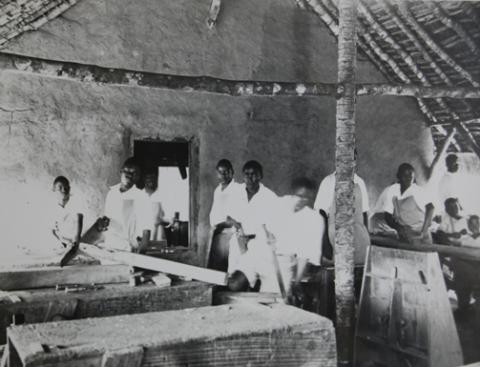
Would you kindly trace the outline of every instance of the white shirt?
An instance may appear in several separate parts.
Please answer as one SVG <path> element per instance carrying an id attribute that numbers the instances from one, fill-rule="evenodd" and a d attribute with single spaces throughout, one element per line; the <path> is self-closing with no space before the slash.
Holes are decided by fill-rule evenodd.
<path id="1" fill-rule="evenodd" d="M 465 213 L 471 214 L 477 212 L 478 208 L 477 192 L 478 188 L 478 180 L 475 176 L 466 174 L 459 172 L 452 173 L 447 171 L 441 178 L 438 185 L 438 195 L 439 207 L 443 208 L 445 200 L 452 197 L 458 199 L 460 205 Z"/>
<path id="2" fill-rule="evenodd" d="M 302 258 L 315 265 L 320 265 L 322 245 L 322 239 L 325 229 L 324 220 L 316 210 L 306 207 L 295 213 L 288 203 L 292 199 L 288 196 L 280 199 L 275 218 L 268 228 L 276 238 L 275 248 L 281 276 L 287 291 L 296 268 L 298 258 Z M 272 251 L 268 244 L 262 244 L 262 246 L 251 247 L 239 260 L 235 270 L 240 270 L 247 278 L 252 288 L 259 278 L 261 282 L 260 292 L 280 292 L 277 276 L 272 257 Z M 260 236 L 257 242 L 266 240 L 265 236 Z"/>
<path id="3" fill-rule="evenodd" d="M 241 223 L 245 234 L 261 234 L 264 232 L 262 226 L 271 222 L 275 215 L 278 204 L 278 198 L 275 193 L 260 183 L 260 186 L 258 191 L 249 201 L 248 198 L 245 184 L 240 184 L 239 186 L 238 194 L 233 197 L 232 202 L 232 207 L 227 210 L 227 214 L 237 221 Z"/>
<path id="4" fill-rule="evenodd" d="M 397 183 L 392 185 L 387 188 L 389 191 L 387 195 L 387 198 L 392 200 L 386 200 L 384 204 L 383 211 L 388 213 L 393 214 L 394 210 L 394 206 L 393 201 L 396 197 L 399 201 L 405 199 L 411 196 L 414 200 L 420 209 L 425 210 L 425 206 L 430 203 L 433 203 L 433 201 L 430 194 L 423 188 L 414 183 L 406 190 L 401 194 L 400 185 L 401 184 Z"/>
<path id="5" fill-rule="evenodd" d="M 53 206 L 51 216 L 52 218 L 53 228 L 62 241 L 73 241 L 76 234 L 77 228 L 77 213 L 83 213 L 84 211 L 74 198 L 70 197 L 64 207 L 63 207 L 57 203 Z M 83 222 L 85 223 L 85 219 Z"/>
<path id="6" fill-rule="evenodd" d="M 443 213 L 440 225 L 438 229 L 446 233 L 456 233 L 462 231 L 463 229 L 467 230 L 468 229 L 467 220 L 465 217 L 461 217 L 458 219 L 452 217 L 446 213 Z"/>
<path id="7" fill-rule="evenodd" d="M 480 248 L 480 236 L 475 238 L 471 236 L 471 234 L 464 236 L 461 239 L 461 246 L 472 247 L 476 248 Z"/>
<path id="8" fill-rule="evenodd" d="M 234 205 L 233 201 L 240 193 L 241 187 L 243 186 L 236 182 L 232 178 L 232 181 L 222 190 L 221 183 L 217 186 L 214 192 L 213 201 L 212 207 L 210 213 L 210 225 L 213 226 L 225 221 L 229 211 L 232 205 Z"/>
<path id="9" fill-rule="evenodd" d="M 335 183 L 336 181 L 334 172 L 323 179 L 319 187 L 314 206 L 315 210 L 323 210 L 327 213 L 330 213 L 330 208 L 335 197 Z M 354 183 L 359 185 L 362 195 L 362 212 L 368 212 L 369 208 L 369 201 L 368 194 L 364 180 L 354 173 Z"/>
<path id="10" fill-rule="evenodd" d="M 111 187 L 107 195 L 105 203 L 105 215 L 110 219 L 110 223 L 108 229 L 105 233 L 105 246 L 123 250 L 130 250 L 130 244 L 135 244 L 136 238 L 136 203 L 141 196 L 141 191 L 135 186 L 124 192 L 120 192 L 120 183 Z"/>
<path id="11" fill-rule="evenodd" d="M 137 235 L 141 237 L 143 234 L 143 230 L 151 230 L 151 239 L 163 239 L 163 232 L 160 227 L 157 227 L 156 224 L 160 223 L 164 216 L 161 200 L 161 195 L 158 189 L 150 195 L 144 190 L 140 190 L 139 196 L 136 202 L 136 217 L 137 221 L 136 225 L 137 229 Z M 154 238 L 154 234 L 156 227 L 160 234 L 157 234 L 157 238 Z"/>

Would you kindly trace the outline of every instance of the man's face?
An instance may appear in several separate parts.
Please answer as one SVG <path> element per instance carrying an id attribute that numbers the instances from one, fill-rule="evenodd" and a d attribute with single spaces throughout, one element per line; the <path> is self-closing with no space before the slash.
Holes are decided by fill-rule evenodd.
<path id="1" fill-rule="evenodd" d="M 448 215 L 449 215 L 452 217 L 457 217 L 459 213 L 459 206 L 458 201 L 449 200 L 445 205 L 445 209 Z"/>
<path id="2" fill-rule="evenodd" d="M 457 157 L 453 156 L 449 156 L 446 162 L 447 168 L 448 171 L 452 173 L 457 172 L 459 168 L 458 159 Z"/>
<path id="3" fill-rule="evenodd" d="M 222 184 L 226 184 L 230 183 L 233 177 L 233 172 L 230 168 L 222 166 L 218 166 L 216 170 L 217 172 L 217 177 L 220 183 Z"/>
<path id="4" fill-rule="evenodd" d="M 58 182 L 54 184 L 53 190 L 54 192 L 58 203 L 63 203 L 66 198 L 68 197 L 70 190 L 69 186 L 64 184 L 63 182 Z"/>
<path id="5" fill-rule="evenodd" d="M 158 183 L 158 176 L 155 174 L 146 174 L 144 178 L 145 188 L 147 188 L 149 190 L 154 191 L 157 189 Z"/>
<path id="6" fill-rule="evenodd" d="M 262 179 L 262 176 L 259 171 L 253 168 L 248 168 L 243 171 L 244 177 L 244 181 L 246 185 L 247 189 L 256 189 L 260 183 Z"/>
<path id="7" fill-rule="evenodd" d="M 480 233 L 480 223 L 479 218 L 470 218 L 470 219 L 468 222 L 468 227 L 471 232 L 475 234 L 476 234 Z"/>
<path id="8" fill-rule="evenodd" d="M 294 211 L 296 212 L 301 210 L 307 206 L 311 207 L 313 203 L 314 198 L 314 194 L 311 190 L 302 187 L 295 190 L 292 195 L 294 203 Z"/>
<path id="9" fill-rule="evenodd" d="M 414 171 L 410 169 L 405 169 L 401 172 L 400 173 L 398 178 L 401 185 L 405 187 L 408 187 L 413 183 L 414 179 Z"/>
<path id="10" fill-rule="evenodd" d="M 131 167 L 125 166 L 121 171 L 121 177 L 120 181 L 122 186 L 127 189 L 131 188 L 137 181 L 138 180 L 139 170 L 137 167 Z"/>

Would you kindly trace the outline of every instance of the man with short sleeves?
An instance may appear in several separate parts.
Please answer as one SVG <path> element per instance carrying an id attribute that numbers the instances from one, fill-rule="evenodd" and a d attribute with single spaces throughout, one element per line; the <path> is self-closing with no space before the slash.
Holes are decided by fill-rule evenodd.
<path id="1" fill-rule="evenodd" d="M 105 216 L 109 218 L 109 224 L 108 228 L 105 232 L 105 246 L 114 249 L 129 251 L 133 248 L 138 248 L 136 223 L 137 219 L 135 211 L 136 209 L 136 204 L 141 194 L 140 190 L 135 186 L 140 174 L 140 167 L 134 158 L 128 158 L 124 163 L 120 172 L 120 183 L 112 186 L 107 194 L 105 205 Z"/>
<path id="2" fill-rule="evenodd" d="M 263 225 L 269 224 L 276 214 L 276 208 L 278 204 L 278 198 L 276 194 L 262 184 L 263 174 L 263 168 L 259 162 L 252 160 L 245 163 L 243 169 L 244 181 L 233 201 L 227 221 L 228 226 L 233 226 L 236 231 L 236 235 L 232 236 L 229 246 L 228 265 L 228 272 L 231 273 L 239 259 L 240 255 L 244 253 L 248 250 L 258 251 L 260 252 L 265 250 L 265 246 L 262 246 L 262 242 L 257 239 L 264 235 Z"/>
<path id="3" fill-rule="evenodd" d="M 232 164 L 228 159 L 221 159 L 216 166 L 217 176 L 219 183 L 214 192 L 212 207 L 210 213 L 210 224 L 212 228 L 212 238 L 208 261 L 208 267 L 214 269 L 221 271 L 226 271 L 228 267 L 228 252 L 229 242 L 234 232 L 235 232 L 230 223 L 227 223 L 227 218 L 234 204 L 234 200 L 239 196 L 241 185 L 233 180 L 234 170 Z"/>

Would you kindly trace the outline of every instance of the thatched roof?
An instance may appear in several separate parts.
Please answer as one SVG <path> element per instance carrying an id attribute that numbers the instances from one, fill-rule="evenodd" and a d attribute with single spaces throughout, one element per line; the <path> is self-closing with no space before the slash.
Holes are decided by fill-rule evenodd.
<path id="1" fill-rule="evenodd" d="M 359 0 L 358 17 L 358 42 L 361 54 L 370 59 L 390 82 L 399 83 L 413 83 L 428 86 L 450 86 L 479 87 L 480 80 L 480 2 L 463 2 L 453 1 L 435 2 L 431 1 Z M 416 99 L 431 129 L 435 143 L 439 146 L 445 140 L 452 128 L 452 122 L 480 119 L 480 105 L 476 99 L 467 100 L 443 98 Z M 335 0 L 304 0 L 305 4 L 316 12 L 335 35 L 338 35 L 338 11 Z M 472 151 L 465 134 L 457 135 L 450 150 Z M 480 120 L 462 124 L 474 138 L 480 144 Z"/>
<path id="2" fill-rule="evenodd" d="M 390 83 L 412 83 L 427 86 L 447 86 L 480 87 L 480 2 L 443 1 L 365 0 L 358 0 L 358 28 L 360 53 L 372 61 Z M 439 147 L 455 125 L 457 129 L 463 129 L 462 134 L 455 134 L 450 150 L 463 151 L 471 151 L 471 140 L 475 141 L 480 152 L 480 106 L 476 99 L 416 98 L 430 128 L 435 142 Z M 5 46 L 8 41 L 26 31 L 35 30 L 75 4 L 79 0 L 0 0 L 0 47 Z M 335 0 L 294 0 L 312 9 L 318 14 L 334 34 L 338 35 L 338 11 Z M 470 121 L 459 126 L 457 121 Z"/>

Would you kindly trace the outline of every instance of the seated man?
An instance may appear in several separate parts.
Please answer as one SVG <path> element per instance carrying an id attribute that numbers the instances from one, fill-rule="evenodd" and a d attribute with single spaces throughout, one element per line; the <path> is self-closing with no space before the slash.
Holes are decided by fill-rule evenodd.
<path id="1" fill-rule="evenodd" d="M 465 236 L 461 238 L 460 243 L 461 246 L 469 247 L 480 248 L 480 220 L 478 215 L 471 215 L 468 219 L 468 228 L 470 232 Z"/>
<path id="2" fill-rule="evenodd" d="M 142 237 L 143 231 L 146 230 L 150 230 L 150 240 L 165 240 L 165 235 L 163 226 L 166 222 L 164 220 L 164 212 L 162 206 L 160 193 L 158 189 L 158 168 L 151 168 L 144 173 L 144 182 L 145 186 L 143 190 L 141 190 L 136 206 L 137 224 L 136 222 L 137 232 L 137 236 Z"/>
<path id="3" fill-rule="evenodd" d="M 415 183 L 415 172 L 413 167 L 408 163 L 404 163 L 399 166 L 397 173 L 398 183 L 390 186 L 392 201 L 386 203 L 385 209 L 385 219 L 388 225 L 397 231 L 399 239 L 408 243 L 431 242 L 430 226 L 432 222 L 434 210 L 434 206 L 430 197 L 426 191 Z"/>
<path id="4" fill-rule="evenodd" d="M 120 183 L 111 187 L 107 195 L 105 203 L 105 215 L 109 220 L 109 224 L 108 228 L 105 232 L 105 246 L 115 249 L 129 251 L 138 247 L 136 222 L 137 220 L 135 212 L 135 203 L 139 198 L 142 192 L 135 186 L 140 174 L 140 167 L 134 158 L 128 158 L 124 163 L 120 172 Z"/>
<path id="5" fill-rule="evenodd" d="M 54 209 L 53 218 L 52 233 L 56 241 L 58 241 L 61 246 L 65 247 L 73 243 L 76 235 L 78 222 L 78 214 L 82 214 L 78 204 L 71 199 L 71 190 L 69 180 L 63 176 L 57 176 L 53 183 L 53 190 L 56 196 L 57 201 Z"/>
<path id="6" fill-rule="evenodd" d="M 461 236 L 467 234 L 467 223 L 466 218 L 460 215 L 460 207 L 457 198 L 447 198 L 444 203 L 445 209 L 445 213 L 441 217 L 441 221 L 440 225 L 438 229 L 434 235 L 435 239 L 435 242 L 442 244 L 449 245 L 455 244 L 456 241 L 460 240 Z"/>
<path id="7" fill-rule="evenodd" d="M 232 273 L 240 256 L 250 248 L 255 248 L 258 243 L 260 249 L 265 248 L 259 240 L 261 236 L 265 237 L 265 232 L 262 225 L 269 224 L 276 214 L 276 208 L 278 204 L 278 198 L 275 193 L 263 185 L 261 182 L 263 178 L 263 168 L 259 162 L 253 160 L 246 163 L 243 168 L 244 179 L 245 183 L 240 186 L 237 195 L 233 198 L 231 206 L 228 210 L 227 222 L 227 226 L 233 226 L 236 231 L 236 235 L 232 236 L 229 244 L 228 265 L 228 272 Z"/>
<path id="8" fill-rule="evenodd" d="M 213 232 L 208 262 L 208 267 L 221 271 L 226 271 L 228 267 L 228 250 L 229 242 L 234 232 L 232 226 L 227 223 L 227 217 L 235 199 L 240 193 L 241 185 L 236 182 L 233 178 L 234 172 L 233 167 L 230 161 L 226 159 L 221 159 L 216 166 L 217 176 L 219 183 L 214 192 L 212 207 L 210 213 L 210 223 Z"/>
<path id="9" fill-rule="evenodd" d="M 260 292 L 280 292 L 279 284 L 273 260 L 273 256 L 277 256 L 281 277 L 288 293 L 299 291 L 298 285 L 304 274 L 307 262 L 316 265 L 320 265 L 322 238 L 325 232 L 325 221 L 316 211 L 311 208 L 315 191 L 315 185 L 311 180 L 304 178 L 293 180 L 291 187 L 292 196 L 283 197 L 275 215 L 276 221 L 271 223 L 269 228 L 265 227 L 265 232 L 261 237 L 261 243 L 257 246 L 262 246 L 267 251 L 258 251 L 258 249 L 249 249 L 241 257 L 229 279 L 228 287 L 234 291 L 242 291 L 254 287 L 256 282 L 260 280 Z M 275 254 L 272 250 L 269 246 L 274 246 Z"/>

